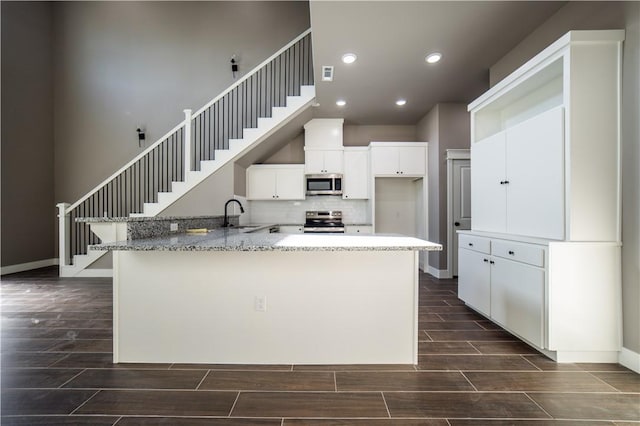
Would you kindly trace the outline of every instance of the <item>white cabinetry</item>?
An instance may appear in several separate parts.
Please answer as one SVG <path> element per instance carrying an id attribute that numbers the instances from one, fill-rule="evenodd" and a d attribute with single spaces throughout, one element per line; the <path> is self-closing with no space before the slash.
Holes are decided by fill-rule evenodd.
<path id="1" fill-rule="evenodd" d="M 333 173 L 342 174 L 344 170 L 343 161 L 343 149 L 334 149 L 330 150 L 322 149 L 305 148 L 305 173 L 310 174 Z"/>
<path id="2" fill-rule="evenodd" d="M 362 147 L 355 147 L 353 148 L 345 148 L 344 153 L 344 165 L 343 188 L 343 199 L 369 199 L 369 183 L 370 179 L 369 170 L 369 149 Z"/>
<path id="3" fill-rule="evenodd" d="M 544 318 L 545 274 L 544 265 L 545 250 L 543 246 L 530 245 L 502 240 L 491 240 L 470 235 L 460 234 L 460 244 L 459 295 L 462 300 L 502 326 L 532 344 L 540 348 L 544 347 Z M 540 259 L 541 265 L 533 266 L 522 260 Z"/>
<path id="4" fill-rule="evenodd" d="M 372 234 L 373 232 L 373 227 L 368 225 L 346 225 L 345 229 L 345 233 L 348 234 Z"/>
<path id="5" fill-rule="evenodd" d="M 426 147 L 422 144 L 417 143 L 389 142 L 373 142 L 370 144 L 371 150 L 371 164 L 373 176 L 424 176 L 426 172 Z"/>
<path id="6" fill-rule="evenodd" d="M 305 147 L 315 149 L 343 149 L 343 119 L 312 119 L 304 125 L 305 133 Z"/>
<path id="7" fill-rule="evenodd" d="M 302 200 L 305 198 L 304 191 L 304 165 L 254 165 L 247 168 L 247 200 Z"/>
<path id="8" fill-rule="evenodd" d="M 280 225 L 279 228 L 280 233 L 287 234 L 299 234 L 303 233 L 303 226 L 301 225 Z"/>
<path id="9" fill-rule="evenodd" d="M 471 231 L 460 232 L 459 273 L 459 296 L 468 304 L 559 362 L 617 362 L 621 328 L 619 313 L 621 309 L 620 256 L 620 192 L 619 147 L 621 52 L 624 31 L 571 31 L 554 43 L 469 105 L 471 116 L 471 156 L 472 218 Z"/>
<path id="10" fill-rule="evenodd" d="M 472 215 L 473 229 L 483 231 L 525 235 L 554 239 L 564 239 L 564 165 L 563 122 L 564 112 L 562 107 L 557 107 L 489 137 L 472 145 L 472 157 L 474 165 L 472 169 L 472 198 L 481 201 L 472 204 Z"/>
<path id="11" fill-rule="evenodd" d="M 479 312 L 489 317 L 490 315 L 490 275 L 489 254 L 462 247 L 462 238 L 460 238 L 459 245 L 459 265 L 458 292 L 459 298 Z"/>

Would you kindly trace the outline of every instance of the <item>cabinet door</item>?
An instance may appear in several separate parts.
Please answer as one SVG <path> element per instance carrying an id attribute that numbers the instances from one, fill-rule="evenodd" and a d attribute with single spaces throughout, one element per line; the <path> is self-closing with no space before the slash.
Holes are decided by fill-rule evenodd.
<path id="1" fill-rule="evenodd" d="M 492 257 L 491 274 L 491 318 L 498 323 L 538 347 L 543 347 L 544 307 L 544 283 L 545 277 L 544 270 L 517 262 Z"/>
<path id="2" fill-rule="evenodd" d="M 485 254 L 466 249 L 460 249 L 458 255 L 458 297 L 471 307 L 488 316 L 491 314 L 491 305 L 490 272 L 489 256 Z"/>
<path id="3" fill-rule="evenodd" d="M 500 183 L 505 181 L 505 133 L 501 132 L 497 134 L 478 142 L 473 143 L 471 147 L 471 222 L 473 230 L 492 232 L 506 232 L 506 185 Z"/>
<path id="4" fill-rule="evenodd" d="M 345 229 L 345 233 L 348 234 L 372 234 L 373 232 L 373 228 L 374 227 L 370 226 L 369 226 L 348 225 Z"/>
<path id="5" fill-rule="evenodd" d="M 399 157 L 398 148 L 396 147 L 379 146 L 371 148 L 371 161 L 372 173 L 375 175 L 397 175 L 399 171 L 398 169 Z"/>
<path id="6" fill-rule="evenodd" d="M 305 173 L 310 174 L 315 174 L 324 173 L 324 151 L 320 150 L 305 150 Z"/>
<path id="7" fill-rule="evenodd" d="M 327 150 L 323 151 L 324 165 L 324 173 L 338 173 L 342 174 L 344 171 L 344 164 L 343 166 L 344 158 L 344 154 L 343 150 Z"/>
<path id="8" fill-rule="evenodd" d="M 304 170 L 301 166 L 300 168 L 288 168 L 278 169 L 276 180 L 276 198 L 280 200 L 300 200 L 304 199 Z"/>
<path id="9" fill-rule="evenodd" d="M 506 149 L 506 172 L 509 183 L 507 187 L 507 233 L 553 239 L 564 239 L 564 202 L 565 198 L 564 161 L 564 143 L 563 108 L 557 108 L 534 117 L 507 130 Z"/>
<path id="10" fill-rule="evenodd" d="M 283 226 L 279 226 L 279 232 L 285 234 L 299 234 L 303 233 L 303 227 L 301 226 L 287 225 Z"/>
<path id="11" fill-rule="evenodd" d="M 247 200 L 271 200 L 275 198 L 276 194 L 276 169 L 270 168 L 264 168 L 250 167 L 247 171 Z"/>
<path id="12" fill-rule="evenodd" d="M 426 151 L 424 146 L 413 147 L 403 146 L 398 148 L 398 152 L 399 164 L 398 168 L 401 174 L 410 175 L 417 175 L 422 176 L 426 174 Z"/>
<path id="13" fill-rule="evenodd" d="M 345 151 L 344 156 L 343 199 L 369 199 L 369 156 L 367 151 L 361 150 L 356 151 Z"/>

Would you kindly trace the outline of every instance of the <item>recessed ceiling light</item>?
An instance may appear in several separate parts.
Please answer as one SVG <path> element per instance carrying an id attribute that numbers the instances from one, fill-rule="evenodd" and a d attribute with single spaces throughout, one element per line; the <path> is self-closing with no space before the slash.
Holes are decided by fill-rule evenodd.
<path id="1" fill-rule="evenodd" d="M 433 64 L 439 62 L 442 57 L 442 54 L 440 53 L 435 52 L 428 55 L 427 55 L 425 59 L 427 63 Z"/>
<path id="2" fill-rule="evenodd" d="M 344 100 L 338 100 L 337 102 L 336 100 L 336 105 L 341 107 L 346 105 L 346 101 Z"/>
<path id="3" fill-rule="evenodd" d="M 403 106 L 408 102 L 404 99 L 400 99 L 396 101 L 396 105 L 401 106 Z"/>
<path id="4" fill-rule="evenodd" d="M 346 64 L 350 64 L 356 61 L 357 57 L 356 54 L 352 53 L 347 53 L 342 56 L 342 61 Z"/>

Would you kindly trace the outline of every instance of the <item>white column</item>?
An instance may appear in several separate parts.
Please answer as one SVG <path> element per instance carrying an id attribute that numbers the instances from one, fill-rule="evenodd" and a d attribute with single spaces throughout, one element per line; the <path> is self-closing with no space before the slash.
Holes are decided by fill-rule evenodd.
<path id="1" fill-rule="evenodd" d="M 191 171 L 191 156 L 192 136 L 191 131 L 192 109 L 184 109 L 185 116 L 184 125 L 184 138 L 185 148 L 184 152 L 185 158 L 184 157 L 185 165 L 185 181 L 187 173 Z"/>
<path id="2" fill-rule="evenodd" d="M 60 267 L 69 265 L 69 232 L 70 218 L 67 213 L 67 209 L 71 205 L 67 203 L 58 203 L 57 205 L 59 213 L 58 212 L 59 224 L 59 263 Z"/>

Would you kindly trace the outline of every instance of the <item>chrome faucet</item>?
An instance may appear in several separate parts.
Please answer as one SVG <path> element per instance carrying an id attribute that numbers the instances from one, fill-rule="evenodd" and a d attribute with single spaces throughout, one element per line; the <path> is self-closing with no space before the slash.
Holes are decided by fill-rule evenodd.
<path id="1" fill-rule="evenodd" d="M 235 202 L 239 205 L 241 213 L 244 213 L 244 209 L 242 205 L 239 200 L 235 199 L 230 199 L 225 203 L 224 214 L 224 218 L 223 227 L 229 227 L 227 208 L 230 203 Z"/>

